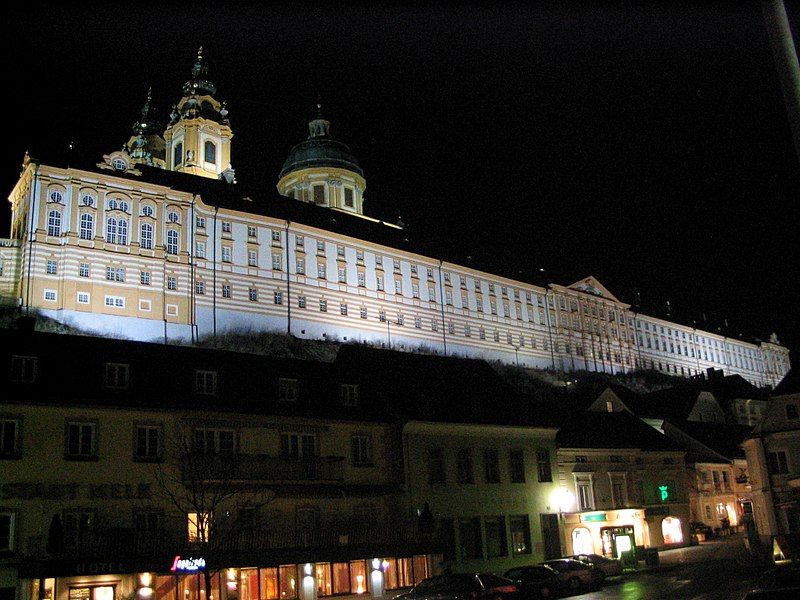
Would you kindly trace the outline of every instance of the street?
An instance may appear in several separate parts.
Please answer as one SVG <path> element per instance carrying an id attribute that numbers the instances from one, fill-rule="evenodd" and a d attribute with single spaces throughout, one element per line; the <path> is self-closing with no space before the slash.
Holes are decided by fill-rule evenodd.
<path id="1" fill-rule="evenodd" d="M 660 566 L 654 570 L 628 574 L 608 580 L 604 589 L 574 597 L 582 599 L 622 599 L 629 600 L 670 598 L 736 600 L 740 598 L 754 586 L 754 581 L 759 572 L 751 563 L 743 545 L 741 536 L 737 535 L 691 547 L 660 552 Z"/>

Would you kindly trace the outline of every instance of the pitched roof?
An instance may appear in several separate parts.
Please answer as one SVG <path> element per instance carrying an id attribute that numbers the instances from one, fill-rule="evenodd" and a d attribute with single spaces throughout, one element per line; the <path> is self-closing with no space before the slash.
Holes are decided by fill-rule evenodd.
<path id="1" fill-rule="evenodd" d="M 577 412 L 563 422 L 556 438 L 558 448 L 580 448 L 639 449 L 651 451 L 676 451 L 681 450 L 680 446 L 639 419 L 626 411 L 612 413 L 594 412 Z"/>
<path id="2" fill-rule="evenodd" d="M 753 429 L 749 426 L 734 425 L 709 422 L 681 421 L 669 421 L 664 426 L 669 436 L 669 426 L 673 427 L 684 434 L 715 453 L 729 460 L 737 458 L 744 458 L 744 452 L 740 447 L 741 442 L 745 440 Z M 701 459 L 703 453 L 695 450 L 695 459 Z"/>

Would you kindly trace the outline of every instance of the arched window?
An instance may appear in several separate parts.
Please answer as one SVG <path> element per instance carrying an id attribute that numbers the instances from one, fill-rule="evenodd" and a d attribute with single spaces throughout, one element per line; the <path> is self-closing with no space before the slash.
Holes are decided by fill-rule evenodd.
<path id="1" fill-rule="evenodd" d="M 589 529 L 582 527 L 580 527 L 573 530 L 572 535 L 573 554 L 594 554 L 594 548 L 592 538 Z"/>
<path id="2" fill-rule="evenodd" d="M 106 235 L 106 242 L 111 243 L 117 243 L 117 220 L 112 217 L 107 220 Z"/>
<path id="3" fill-rule="evenodd" d="M 118 243 L 125 246 L 128 242 L 128 224 L 127 220 L 121 219 L 118 222 Z"/>
<path id="4" fill-rule="evenodd" d="M 173 167 L 176 167 L 182 163 L 183 148 L 182 143 L 178 143 L 174 148 L 173 159 Z"/>
<path id="5" fill-rule="evenodd" d="M 92 213 L 83 213 L 80 218 L 80 238 L 82 239 L 89 240 L 93 238 L 94 234 L 94 219 Z"/>
<path id="6" fill-rule="evenodd" d="M 58 203 L 62 203 L 63 198 L 63 194 L 60 191 L 54 190 L 50 192 L 49 197 L 49 202 Z"/>
<path id="7" fill-rule="evenodd" d="M 179 223 L 180 218 L 177 212 L 170 212 L 168 215 L 168 221 L 171 223 Z"/>
<path id="8" fill-rule="evenodd" d="M 142 216 L 149 217 L 153 217 L 154 213 L 154 211 L 152 207 L 148 205 L 144 205 L 141 210 Z"/>
<path id="9" fill-rule="evenodd" d="M 179 236 L 177 231 L 173 230 L 169 230 L 167 233 L 167 240 L 166 249 L 168 254 L 178 254 Z"/>
<path id="10" fill-rule="evenodd" d="M 110 210 L 114 210 L 118 209 L 118 202 L 114 199 L 113 198 L 108 200 L 108 209 Z"/>
<path id="11" fill-rule="evenodd" d="M 216 145 L 211 141 L 206 141 L 204 147 L 204 152 L 205 162 L 212 163 L 216 163 Z"/>
<path id="12" fill-rule="evenodd" d="M 112 166 L 117 170 L 123 171 L 127 169 L 127 164 L 125 160 L 121 158 L 114 158 L 112 161 Z"/>
<path id="13" fill-rule="evenodd" d="M 94 206 L 95 200 L 94 196 L 93 196 L 89 194 L 84 194 L 81 199 L 81 204 L 84 206 L 90 207 Z"/>
<path id="14" fill-rule="evenodd" d="M 662 522 L 662 533 L 665 544 L 678 544 L 683 542 L 683 534 L 680 520 L 674 517 L 668 516 Z"/>
<path id="15" fill-rule="evenodd" d="M 49 212 L 48 217 L 48 223 L 47 232 L 48 236 L 61 236 L 61 212 L 53 210 Z"/>
<path id="16" fill-rule="evenodd" d="M 153 249 L 153 226 L 147 223 L 143 223 L 141 226 L 140 235 L 140 247 L 143 249 Z"/>

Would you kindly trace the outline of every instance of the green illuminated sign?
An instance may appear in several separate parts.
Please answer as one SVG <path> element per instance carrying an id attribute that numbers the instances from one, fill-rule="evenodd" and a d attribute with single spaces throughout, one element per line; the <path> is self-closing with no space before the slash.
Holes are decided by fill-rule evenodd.
<path id="1" fill-rule="evenodd" d="M 607 520 L 605 512 L 600 514 L 581 515 L 581 521 L 586 522 L 602 522 Z"/>
<path id="2" fill-rule="evenodd" d="M 662 502 L 667 502 L 670 498 L 670 493 L 669 486 L 667 485 L 660 485 L 658 487 L 660 494 L 660 498 Z"/>

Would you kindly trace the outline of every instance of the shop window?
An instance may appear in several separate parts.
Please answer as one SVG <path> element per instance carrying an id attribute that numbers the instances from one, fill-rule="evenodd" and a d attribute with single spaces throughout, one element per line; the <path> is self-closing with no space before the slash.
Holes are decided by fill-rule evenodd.
<path id="1" fill-rule="evenodd" d="M 484 524 L 486 539 L 486 543 L 487 557 L 499 557 L 508 555 L 506 532 L 505 518 L 501 516 L 489 517 L 484 518 Z"/>
<path id="2" fill-rule="evenodd" d="M 368 588 L 368 581 L 365 560 L 357 560 L 349 562 L 350 582 L 350 592 L 357 594 L 364 594 Z"/>
<path id="3" fill-rule="evenodd" d="M 427 558 L 425 555 L 415 555 L 413 558 L 413 572 L 414 584 L 419 583 L 430 576 Z"/>
<path id="4" fill-rule="evenodd" d="M 512 550 L 513 555 L 520 555 L 531 554 L 530 528 L 528 515 L 514 515 L 509 518 L 510 526 Z"/>
<path id="5" fill-rule="evenodd" d="M 114 600 L 115 596 L 115 586 L 94 586 L 92 587 L 69 587 L 68 598 L 70 600 Z"/>
<path id="6" fill-rule="evenodd" d="M 683 542 L 683 535 L 681 527 L 681 523 L 679 519 L 670 516 L 665 518 L 662 522 L 662 533 L 665 544 L 678 544 Z"/>
<path id="7" fill-rule="evenodd" d="M 594 549 L 590 531 L 586 528 L 579 527 L 573 530 L 572 535 L 572 544 L 573 554 L 590 554 L 594 553 Z"/>
<path id="8" fill-rule="evenodd" d="M 332 582 L 331 563 L 316 563 L 316 572 L 317 592 L 318 596 L 328 596 L 332 595 Z"/>
<path id="9" fill-rule="evenodd" d="M 459 519 L 460 555 L 462 559 L 477 559 L 482 558 L 482 540 L 480 524 L 480 519 L 476 517 L 477 518 Z"/>

